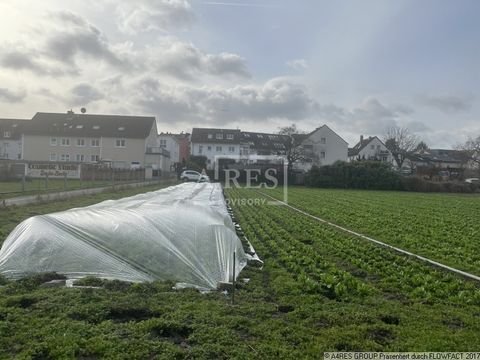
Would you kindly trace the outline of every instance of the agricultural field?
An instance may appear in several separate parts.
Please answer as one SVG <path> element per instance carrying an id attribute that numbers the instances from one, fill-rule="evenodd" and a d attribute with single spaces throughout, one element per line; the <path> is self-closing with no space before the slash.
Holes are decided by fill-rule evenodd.
<path id="1" fill-rule="evenodd" d="M 288 203 L 311 214 L 390 244 L 445 264 L 480 276 L 480 195 L 427 194 L 402 192 L 320 189 L 311 189 L 303 187 L 290 187 L 288 193 Z M 283 199 L 283 193 L 277 189 L 266 193 L 279 199 Z"/>
<path id="2" fill-rule="evenodd" d="M 16 282 L 0 280 L 4 285 L 0 289 L 0 358 L 66 358 L 251 359 L 318 359 L 327 351 L 480 351 L 480 284 L 437 269 L 337 230 L 282 206 L 271 206 L 257 199 L 267 199 L 254 190 L 232 189 L 227 191 L 236 219 L 264 262 L 263 268 L 249 267 L 241 272 L 235 297 L 235 304 L 231 306 L 230 297 L 220 291 L 203 294 L 191 289 L 174 291 L 171 283 L 131 284 L 87 278 L 83 285 L 95 285 L 101 288 L 46 288 L 41 286 L 42 280 L 59 277 L 53 274 L 32 277 Z M 103 199 L 90 197 L 83 199 L 74 199 L 70 204 L 53 203 L 1 210 L 0 243 L 16 223 L 28 216 L 65 209 L 69 206 L 83 206 Z M 301 189 L 291 189 L 292 200 L 301 205 Z M 349 192 L 332 191 L 332 199 L 349 198 Z M 317 190 L 306 190 L 306 200 L 314 198 Z M 375 201 L 377 192 L 363 192 Z M 382 193 L 392 199 L 396 198 L 395 193 Z M 468 197 L 465 202 L 474 205 L 475 201 Z M 400 220 L 398 226 L 407 226 Z"/>

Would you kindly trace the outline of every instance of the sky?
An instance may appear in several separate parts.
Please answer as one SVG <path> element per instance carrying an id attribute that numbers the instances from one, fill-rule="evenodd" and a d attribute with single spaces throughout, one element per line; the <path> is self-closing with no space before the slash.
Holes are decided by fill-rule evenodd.
<path id="1" fill-rule="evenodd" d="M 89 114 L 117 114 L 154 115 L 160 132 L 191 132 L 192 127 L 239 128 L 246 131 L 276 132 L 280 127 L 295 123 L 300 130 L 310 131 L 326 123 L 353 147 L 361 135 L 382 137 L 389 126 L 406 127 L 433 148 L 450 148 L 480 133 L 480 23 L 477 19 L 480 12 L 480 2 L 476 0 L 329 0 L 135 0 L 0 0 L 0 118 L 30 118 L 37 112 L 65 112 L 71 108 L 77 113 L 84 106 Z"/>

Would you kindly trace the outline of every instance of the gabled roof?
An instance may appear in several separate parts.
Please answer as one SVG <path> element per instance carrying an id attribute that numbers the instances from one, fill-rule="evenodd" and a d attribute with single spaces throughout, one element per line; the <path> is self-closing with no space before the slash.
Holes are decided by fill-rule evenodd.
<path id="1" fill-rule="evenodd" d="M 20 140 L 25 124 L 29 124 L 29 120 L 23 119 L 0 119 L 0 139 L 5 140 Z M 10 136 L 5 137 L 6 133 Z"/>
<path id="2" fill-rule="evenodd" d="M 152 128 L 156 123 L 154 117 L 139 116 L 117 115 L 80 114 L 68 113 L 37 113 L 25 128 L 24 133 L 28 135 L 58 136 L 87 137 L 109 137 L 145 139 L 149 135 Z"/>
<path id="3" fill-rule="evenodd" d="M 349 148 L 348 151 L 348 155 L 349 157 L 358 155 L 362 149 L 363 150 L 372 140 L 376 139 L 385 146 L 385 144 L 376 136 L 371 137 L 365 138 L 356 144 L 353 148 Z"/>
<path id="4" fill-rule="evenodd" d="M 320 130 L 323 128 L 325 128 L 329 130 L 333 133 L 341 140 L 346 144 L 348 145 L 347 141 L 346 141 L 339 135 L 328 126 L 325 124 L 315 129 L 309 133 L 305 134 L 294 134 L 293 137 L 296 143 L 299 144 L 300 144 L 311 136 L 311 135 Z"/>
<path id="5" fill-rule="evenodd" d="M 256 149 L 260 151 L 285 151 L 290 140 L 289 136 L 285 135 L 273 134 L 269 133 L 247 132 L 241 132 L 241 141 L 243 144 L 247 144 L 252 148 Z"/>
<path id="6" fill-rule="evenodd" d="M 423 150 L 409 155 L 409 159 L 413 161 L 424 162 L 435 162 L 456 163 L 460 163 L 465 160 L 465 156 L 464 152 L 460 150 L 438 149 L 426 149 L 428 150 Z"/>
<path id="7" fill-rule="evenodd" d="M 193 128 L 191 138 L 191 143 L 204 143 L 235 144 L 239 144 L 241 137 L 241 131 L 238 129 L 229 129 L 207 128 Z M 217 134 L 221 134 L 221 138 L 217 138 Z M 227 138 L 227 134 L 229 137 L 231 136 L 232 138 Z"/>

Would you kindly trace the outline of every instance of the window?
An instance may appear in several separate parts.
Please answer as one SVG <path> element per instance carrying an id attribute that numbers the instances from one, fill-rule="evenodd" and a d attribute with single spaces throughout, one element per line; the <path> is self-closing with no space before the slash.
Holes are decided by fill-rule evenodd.
<path id="1" fill-rule="evenodd" d="M 229 146 L 229 152 L 234 152 L 235 151 L 235 147 L 233 146 Z"/>
<path id="2" fill-rule="evenodd" d="M 321 152 L 320 155 L 320 157 L 321 159 L 325 159 L 326 155 L 326 153 L 325 152 Z"/>
<path id="3" fill-rule="evenodd" d="M 99 160 L 99 155 L 91 155 L 91 162 L 98 162 Z"/>
<path id="4" fill-rule="evenodd" d="M 19 159 L 21 159 L 21 154 L 18 154 L 17 159 L 21 160 Z"/>
<path id="5" fill-rule="evenodd" d="M 82 125 L 76 125 L 76 129 L 83 129 L 84 126 Z"/>
<path id="6" fill-rule="evenodd" d="M 211 159 L 207 159 L 207 163 L 210 164 L 211 164 Z"/>
<path id="7" fill-rule="evenodd" d="M 70 161 L 70 155 L 68 154 L 61 154 L 60 161 Z"/>
<path id="8" fill-rule="evenodd" d="M 213 135 L 212 134 L 208 134 L 208 139 L 212 139 L 213 137 Z"/>
<path id="9" fill-rule="evenodd" d="M 62 138 L 61 141 L 61 146 L 70 146 L 70 139 L 68 138 Z"/>
<path id="10" fill-rule="evenodd" d="M 160 147 L 165 148 L 167 147 L 167 140 L 165 139 L 160 139 Z"/>
<path id="11" fill-rule="evenodd" d="M 221 152 L 222 150 L 222 146 L 216 146 L 216 150 L 217 152 Z"/>
<path id="12" fill-rule="evenodd" d="M 118 147 L 124 148 L 126 145 L 126 140 L 124 139 L 116 139 L 115 146 Z"/>
<path id="13" fill-rule="evenodd" d="M 234 137 L 233 134 L 227 134 L 226 137 L 227 139 L 232 140 L 233 140 Z"/>
<path id="14" fill-rule="evenodd" d="M 202 154 L 203 152 L 203 146 L 201 145 L 200 144 L 198 150 L 199 154 Z"/>
<path id="15" fill-rule="evenodd" d="M 97 130 L 101 129 L 100 128 L 100 126 L 96 125 L 95 124 L 92 128 L 92 129 Z"/>
<path id="16" fill-rule="evenodd" d="M 5 131 L 4 134 L 5 139 L 6 138 L 10 138 L 11 136 L 11 132 L 9 131 Z"/>
<path id="17" fill-rule="evenodd" d="M 50 161 L 56 161 L 57 159 L 57 154 L 55 153 L 51 153 L 50 156 Z"/>
<path id="18" fill-rule="evenodd" d="M 79 162 L 84 162 L 85 156 L 82 154 L 77 154 L 76 157 L 76 161 Z"/>
<path id="19" fill-rule="evenodd" d="M 370 147 L 373 151 L 375 149 L 375 145 L 371 145 Z"/>
<path id="20" fill-rule="evenodd" d="M 377 150 L 380 150 L 381 149 L 381 145 L 377 145 Z"/>
<path id="21" fill-rule="evenodd" d="M 263 135 L 261 134 L 257 134 L 257 137 L 263 139 Z"/>
<path id="22" fill-rule="evenodd" d="M 304 145 L 303 146 L 304 150 L 311 151 L 313 151 L 313 145 L 309 144 L 311 145 L 306 144 Z"/>
<path id="23" fill-rule="evenodd" d="M 320 143 L 322 144 L 326 144 L 326 139 L 327 138 L 323 137 L 320 139 Z"/>
<path id="24" fill-rule="evenodd" d="M 99 147 L 100 145 L 100 139 L 91 139 L 91 146 L 94 147 Z"/>
<path id="25" fill-rule="evenodd" d="M 223 139 L 223 134 L 221 133 L 217 133 L 216 135 L 216 139 Z"/>
<path id="26" fill-rule="evenodd" d="M 208 146 L 207 149 L 209 151 L 211 151 L 211 146 Z"/>
<path id="27" fill-rule="evenodd" d="M 80 147 L 84 147 L 85 145 L 85 139 L 81 138 L 77 139 L 77 146 Z"/>
<path id="28" fill-rule="evenodd" d="M 118 127 L 118 131 L 124 131 L 125 129 L 125 127 Z"/>
<path id="29" fill-rule="evenodd" d="M 50 138 L 50 145 L 52 146 L 56 146 L 57 144 L 57 138 Z"/>

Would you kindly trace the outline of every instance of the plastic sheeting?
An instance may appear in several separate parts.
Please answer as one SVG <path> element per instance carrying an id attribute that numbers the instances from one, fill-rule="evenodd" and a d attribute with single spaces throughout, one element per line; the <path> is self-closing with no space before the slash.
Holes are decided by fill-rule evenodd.
<path id="1" fill-rule="evenodd" d="M 208 289 L 215 289 L 219 283 L 232 281 L 233 252 L 236 252 L 236 275 L 240 272 L 247 263 L 247 258 L 227 210 L 220 184 L 204 183 L 185 183 L 179 185 L 114 201 L 109 200 L 88 207 L 71 209 L 67 211 L 32 217 L 20 223 L 6 239 L 0 252 L 0 273 L 11 278 L 18 278 L 33 273 L 54 271 L 72 278 L 91 276 L 135 282 L 159 280 L 173 280 L 180 285 Z"/>

